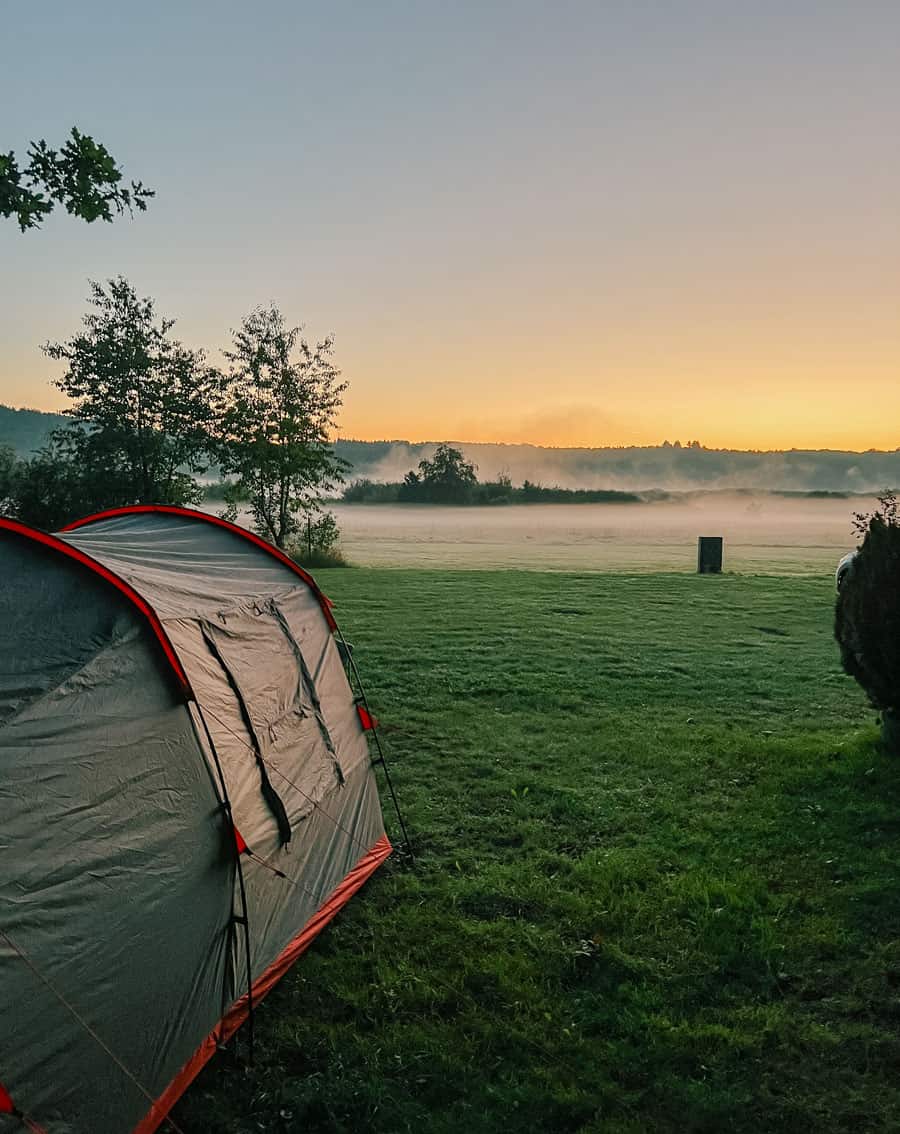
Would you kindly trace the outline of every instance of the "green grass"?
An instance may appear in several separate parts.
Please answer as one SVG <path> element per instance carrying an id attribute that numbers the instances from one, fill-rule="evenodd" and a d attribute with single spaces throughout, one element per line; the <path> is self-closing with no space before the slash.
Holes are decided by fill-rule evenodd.
<path id="1" fill-rule="evenodd" d="M 259 1009 L 255 1068 L 226 1053 L 208 1067 L 174 1113 L 185 1134 L 264 1131 L 400 1132 L 889 1131 L 900 1130 L 900 768 L 879 752 L 874 717 L 855 684 L 841 674 L 831 634 L 833 587 L 820 579 L 358 570 L 329 572 L 324 580 L 367 682 L 419 859 L 414 870 L 392 860 L 348 906 Z"/>

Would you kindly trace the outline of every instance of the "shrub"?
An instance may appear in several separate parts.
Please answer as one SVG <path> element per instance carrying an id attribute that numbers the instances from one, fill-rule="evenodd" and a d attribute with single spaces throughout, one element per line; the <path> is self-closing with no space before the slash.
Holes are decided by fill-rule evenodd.
<path id="1" fill-rule="evenodd" d="M 344 556 L 340 550 L 322 551 L 314 549 L 308 553 L 305 548 L 294 547 L 290 552 L 290 557 L 299 565 L 305 568 L 314 569 L 354 566 Z"/>
<path id="2" fill-rule="evenodd" d="M 855 519 L 857 531 L 863 538 L 851 568 L 841 585 L 836 606 L 835 635 L 840 647 L 842 664 L 845 672 L 857 680 L 876 709 L 894 712 L 900 710 L 900 517 L 895 496 L 886 492 L 880 499 L 880 507 L 869 516 L 857 515 Z"/>
<path id="3" fill-rule="evenodd" d="M 295 541 L 288 549 L 291 558 L 301 566 L 313 568 L 349 566 L 339 547 L 340 533 L 335 516 L 330 511 L 315 516 L 308 514 L 299 540 Z"/>
<path id="4" fill-rule="evenodd" d="M 398 501 L 400 485 L 394 483 L 379 483 L 367 478 L 358 478 L 345 488 L 342 494 L 342 498 L 345 503 L 394 503 Z"/>

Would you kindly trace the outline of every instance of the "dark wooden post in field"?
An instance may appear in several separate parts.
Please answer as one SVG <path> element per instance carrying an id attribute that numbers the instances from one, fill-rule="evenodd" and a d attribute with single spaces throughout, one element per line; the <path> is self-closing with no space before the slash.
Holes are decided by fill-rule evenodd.
<path id="1" fill-rule="evenodd" d="M 721 573 L 723 560 L 723 537 L 702 537 L 698 537 L 698 573 Z"/>

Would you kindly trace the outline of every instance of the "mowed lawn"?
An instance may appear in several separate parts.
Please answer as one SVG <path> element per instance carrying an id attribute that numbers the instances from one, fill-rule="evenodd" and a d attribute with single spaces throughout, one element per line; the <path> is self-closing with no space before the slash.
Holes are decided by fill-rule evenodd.
<path id="1" fill-rule="evenodd" d="M 414 869 L 393 858 L 345 909 L 258 1010 L 256 1066 L 244 1067 L 243 1050 L 217 1055 L 173 1114 L 184 1132 L 275 1132 L 838 1131 L 900 1131 L 900 766 L 878 751 L 875 717 L 855 683 L 842 675 L 832 634 L 834 590 L 830 579 L 365 570 L 320 573 L 365 678 L 417 854 Z M 387 795 L 382 794 L 389 832 L 399 836 Z"/>

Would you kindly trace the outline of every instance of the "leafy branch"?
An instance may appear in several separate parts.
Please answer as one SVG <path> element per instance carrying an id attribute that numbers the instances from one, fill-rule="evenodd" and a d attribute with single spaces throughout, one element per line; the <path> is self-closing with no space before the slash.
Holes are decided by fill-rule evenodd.
<path id="1" fill-rule="evenodd" d="M 39 227 L 47 215 L 58 205 L 64 205 L 68 212 L 90 223 L 98 219 L 109 222 L 126 211 L 132 216 L 135 210 L 146 211 L 148 200 L 156 194 L 139 182 L 132 181 L 128 187 L 123 182 L 123 174 L 105 146 L 73 127 L 70 136 L 60 150 L 51 149 L 44 140 L 31 143 L 27 156 L 28 163 L 20 168 L 13 151 L 0 155 L 0 217 L 16 217 L 21 231 Z"/>

